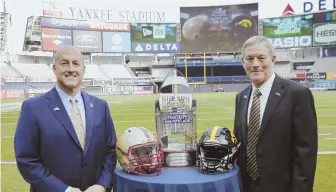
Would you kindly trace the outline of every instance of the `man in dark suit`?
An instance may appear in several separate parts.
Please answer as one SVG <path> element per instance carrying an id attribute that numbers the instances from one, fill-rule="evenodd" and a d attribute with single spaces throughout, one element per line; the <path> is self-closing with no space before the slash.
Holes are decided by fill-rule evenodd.
<path id="1" fill-rule="evenodd" d="M 236 95 L 236 106 L 234 126 L 234 132 L 237 138 L 242 143 L 238 156 L 238 164 L 241 172 L 242 186 L 244 192 L 312 192 L 315 174 L 318 143 L 317 122 L 313 96 L 309 88 L 290 80 L 283 79 L 273 72 L 273 66 L 276 60 L 275 52 L 272 46 L 267 39 L 261 36 L 254 36 L 247 40 L 242 48 L 242 63 L 244 68 L 252 83 L 252 84 Z"/>
<path id="2" fill-rule="evenodd" d="M 30 184 L 30 191 L 35 192 L 100 192 L 111 191 L 112 187 L 113 174 L 116 163 L 116 135 L 107 102 L 103 100 L 80 91 L 80 88 L 85 71 L 85 67 L 83 61 L 83 56 L 76 48 L 69 46 L 58 51 L 54 57 L 53 70 L 57 80 L 55 88 L 41 96 L 24 101 L 22 107 L 15 134 L 14 143 L 16 159 L 18 168 L 25 181 Z"/>

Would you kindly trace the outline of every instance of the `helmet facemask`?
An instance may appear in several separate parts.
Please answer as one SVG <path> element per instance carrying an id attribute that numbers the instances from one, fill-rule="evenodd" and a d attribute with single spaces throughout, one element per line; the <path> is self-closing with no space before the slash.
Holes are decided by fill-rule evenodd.
<path id="1" fill-rule="evenodd" d="M 205 142 L 201 144 L 200 143 L 197 149 L 198 150 L 198 154 L 199 156 L 197 158 L 199 170 L 203 173 L 214 174 L 222 173 L 230 171 L 233 167 L 233 166 L 230 162 L 230 156 L 231 152 L 228 146 L 222 144 L 210 142 L 209 143 Z"/>
<path id="2" fill-rule="evenodd" d="M 130 165 L 135 168 L 131 171 L 131 172 L 142 175 L 158 175 L 162 173 L 163 155 L 161 148 L 161 143 L 157 141 L 150 141 L 143 144 L 135 145 L 130 147 L 127 154 L 126 155 L 129 161 Z"/>

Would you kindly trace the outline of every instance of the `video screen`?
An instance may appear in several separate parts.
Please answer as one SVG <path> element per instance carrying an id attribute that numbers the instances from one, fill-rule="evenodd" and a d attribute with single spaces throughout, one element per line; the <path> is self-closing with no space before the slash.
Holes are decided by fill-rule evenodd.
<path id="1" fill-rule="evenodd" d="M 223 6 L 201 7 L 181 7 L 180 10 L 181 36 L 181 52 L 186 53 L 217 52 L 225 52 L 240 51 L 243 44 L 247 39 L 258 34 L 258 3 L 247 4 Z"/>

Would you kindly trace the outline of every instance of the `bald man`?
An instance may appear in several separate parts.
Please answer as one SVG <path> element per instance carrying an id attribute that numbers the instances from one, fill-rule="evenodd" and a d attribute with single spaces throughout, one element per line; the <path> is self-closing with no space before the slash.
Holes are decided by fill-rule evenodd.
<path id="1" fill-rule="evenodd" d="M 30 184 L 30 192 L 77 192 L 81 191 L 90 192 L 100 192 L 111 191 L 112 187 L 113 174 L 116 163 L 116 156 L 115 152 L 116 142 L 116 135 L 107 102 L 103 100 L 80 91 L 80 87 L 82 82 L 85 71 L 85 67 L 83 63 L 83 55 L 76 48 L 69 46 L 58 51 L 55 55 L 53 62 L 53 71 L 57 80 L 56 86 L 48 92 L 38 97 L 29 99 L 23 102 L 15 133 L 14 144 L 16 159 L 18 168 L 23 178 Z"/>

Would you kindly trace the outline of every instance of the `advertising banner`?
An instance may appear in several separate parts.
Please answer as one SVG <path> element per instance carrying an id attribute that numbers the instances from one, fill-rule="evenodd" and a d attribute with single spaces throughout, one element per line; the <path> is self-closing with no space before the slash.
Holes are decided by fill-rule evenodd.
<path id="1" fill-rule="evenodd" d="M 107 86 L 111 86 L 112 84 L 112 80 L 109 78 L 104 78 L 100 79 L 94 78 L 93 81 L 93 85 L 98 86 L 105 86 L 103 85 Z"/>
<path id="2" fill-rule="evenodd" d="M 164 42 L 160 43 L 152 42 L 143 42 L 133 43 L 132 41 L 132 52 L 135 53 L 179 53 L 180 51 L 180 43 L 176 42 Z"/>
<path id="3" fill-rule="evenodd" d="M 11 99 L 24 98 L 24 90 L 22 89 L 4 89 L 2 90 L 1 91 L 1 99 Z"/>
<path id="4" fill-rule="evenodd" d="M 240 51 L 243 44 L 250 37 L 258 34 L 258 6 L 257 2 L 252 4 L 229 5 L 225 6 L 197 7 L 181 7 L 180 10 L 181 36 L 181 52 L 186 53 L 215 52 L 223 52 Z"/>
<path id="5" fill-rule="evenodd" d="M 151 78 L 113 78 L 113 85 L 151 85 L 152 81 Z"/>
<path id="6" fill-rule="evenodd" d="M 125 53 L 127 53 L 131 52 L 131 43 L 130 36 L 131 36 L 129 32 L 104 32 L 102 33 L 103 37 L 103 52 Z"/>
<path id="7" fill-rule="evenodd" d="M 305 73 L 293 73 L 291 74 L 279 74 L 280 77 L 287 79 L 305 79 L 306 76 Z"/>
<path id="8" fill-rule="evenodd" d="M 313 43 L 314 46 L 333 45 L 335 45 L 336 43 L 336 21 L 332 22 L 314 24 Z"/>
<path id="9" fill-rule="evenodd" d="M 66 46 L 71 46 L 72 44 L 72 37 L 71 30 L 58 29 L 46 28 L 42 28 L 41 26 L 41 32 L 42 50 L 45 51 L 56 51 Z"/>
<path id="10" fill-rule="evenodd" d="M 6 77 L 8 78 L 3 78 L 3 82 L 8 83 L 13 83 L 26 82 L 26 78 L 12 77 Z"/>
<path id="11" fill-rule="evenodd" d="M 80 30 L 95 31 L 112 31 L 119 32 L 117 31 L 124 32 L 129 32 L 130 30 L 130 23 L 116 22 L 105 22 L 86 20 L 65 19 L 59 18 L 45 17 L 41 17 L 41 19 L 40 23 L 41 27 L 55 28 L 64 29 Z"/>
<path id="12" fill-rule="evenodd" d="M 298 16 L 289 16 L 278 18 L 263 19 L 263 35 L 268 38 L 275 48 L 287 48 L 312 46 L 312 37 L 313 29 L 312 20 L 313 14 Z"/>
<path id="13" fill-rule="evenodd" d="M 327 80 L 334 80 L 334 72 L 327 72 Z M 336 73 L 335 74 L 336 76 Z"/>
<path id="14" fill-rule="evenodd" d="M 327 47 L 323 48 L 322 58 L 323 57 L 336 57 L 336 47 Z"/>
<path id="15" fill-rule="evenodd" d="M 306 79 L 309 80 L 323 80 L 327 79 L 327 73 L 325 72 L 318 72 L 316 73 L 307 73 L 306 75 Z"/>
<path id="16" fill-rule="evenodd" d="M 176 39 L 177 25 L 176 23 L 158 24 L 154 23 L 150 24 L 146 23 L 132 23 L 131 26 L 131 34 L 132 36 L 131 41 L 134 42 L 176 42 L 177 38 Z"/>
<path id="17" fill-rule="evenodd" d="M 318 13 L 314 13 L 313 16 L 313 23 L 320 23 L 327 22 L 336 21 L 336 10 L 333 11 L 323 12 Z M 336 4 L 336 1 L 335 2 Z"/>
<path id="18" fill-rule="evenodd" d="M 93 52 L 102 52 L 102 45 L 101 32 L 91 31 L 82 31 L 74 30 L 73 33 L 73 45 L 77 48 L 82 52 L 92 53 Z"/>
<path id="19" fill-rule="evenodd" d="M 54 77 L 49 78 L 45 77 L 38 77 L 36 78 L 29 78 L 29 82 L 34 83 L 51 82 L 56 82 L 56 78 Z"/>

